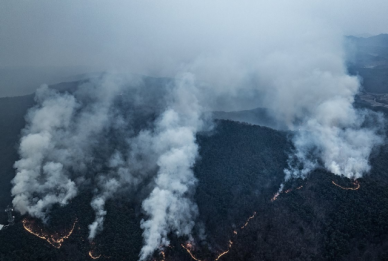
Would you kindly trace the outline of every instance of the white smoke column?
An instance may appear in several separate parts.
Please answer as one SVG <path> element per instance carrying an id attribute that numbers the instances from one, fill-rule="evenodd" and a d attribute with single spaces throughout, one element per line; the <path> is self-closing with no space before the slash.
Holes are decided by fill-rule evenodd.
<path id="1" fill-rule="evenodd" d="M 102 179 L 100 183 L 103 183 L 103 193 L 93 198 L 91 205 L 94 210 L 96 214 L 96 216 L 95 221 L 91 224 L 89 226 L 89 237 L 88 237 L 91 241 L 96 236 L 97 232 L 102 231 L 103 229 L 103 224 L 105 216 L 107 212 L 105 210 L 105 206 L 106 200 L 112 196 L 113 192 L 117 190 L 120 186 L 119 182 L 116 179 L 112 178 L 107 180 L 103 179 Z"/>
<path id="2" fill-rule="evenodd" d="M 141 221 L 141 226 L 144 230 L 143 235 L 145 243 L 140 254 L 140 260 L 145 260 L 158 248 L 170 244 L 167 236 L 169 232 L 173 232 L 180 236 L 190 236 L 198 210 L 196 204 L 190 199 L 192 195 L 197 181 L 194 175 L 192 168 L 198 155 L 198 146 L 196 143 L 196 132 L 203 128 L 204 123 L 201 117 L 201 108 L 196 97 L 196 88 L 193 75 L 189 74 L 184 74 L 176 81 L 176 85 L 173 89 L 170 97 L 171 103 L 158 119 L 154 130 L 141 133 L 143 139 L 147 139 L 151 141 L 152 150 L 159 154 L 157 162 L 159 169 L 155 181 L 155 187 L 147 199 L 143 201 L 142 208 L 149 219 Z"/>
<path id="3" fill-rule="evenodd" d="M 383 122 L 381 115 L 365 110 L 356 109 L 353 105 L 355 96 L 359 90 L 359 78 L 347 75 L 341 38 L 334 32 L 329 31 L 326 35 L 322 33 L 319 37 L 313 35 L 306 38 L 307 46 L 301 42 L 300 45 L 284 47 L 276 52 L 268 54 L 262 61 L 258 68 L 261 76 L 261 83 L 269 86 L 265 93 L 264 105 L 270 108 L 277 120 L 284 123 L 288 128 L 296 133 L 293 139 L 295 149 L 294 154 L 290 156 L 289 168 L 285 170 L 286 180 L 292 177 L 304 177 L 315 168 L 322 166 L 332 173 L 354 179 L 359 178 L 370 170 L 369 156 L 373 148 L 381 144 L 383 140 L 381 133 Z M 329 39 L 325 44 L 321 42 L 323 35 Z M 367 121 L 374 121 L 373 124 L 366 124 Z M 278 75 L 279 71 L 283 75 Z"/>
<path id="4" fill-rule="evenodd" d="M 379 135 L 382 125 L 381 116 L 371 112 L 358 110 L 353 105 L 355 96 L 359 89 L 359 78 L 347 75 L 341 38 L 334 32 L 329 31 L 326 35 L 321 32 L 320 36 L 309 36 L 304 40 L 310 44 L 302 49 L 305 45 L 287 47 L 275 53 L 267 55 L 259 67 L 263 83 L 270 87 L 266 93 L 266 105 L 277 119 L 286 124 L 290 130 L 297 132 L 293 140 L 296 152 L 291 157 L 289 169 L 285 169 L 286 181 L 291 177 L 304 177 L 312 170 L 323 165 L 328 171 L 353 179 L 358 178 L 370 170 L 369 156 L 373 148 L 382 143 L 382 139 Z M 364 123 L 374 117 L 375 121 L 373 127 Z M 320 43 L 324 35 L 329 39 L 325 44 Z M 277 75 L 277 71 L 281 71 L 283 75 Z"/>
<path id="5" fill-rule="evenodd" d="M 107 168 L 104 172 L 98 173 L 96 182 L 95 195 L 91 203 L 96 215 L 94 222 L 89 225 L 89 240 L 93 240 L 97 234 L 103 230 L 103 225 L 106 213 L 105 208 L 106 201 L 115 196 L 118 192 L 135 190 L 138 184 L 155 171 L 156 163 L 155 152 L 149 150 L 145 153 L 138 152 L 136 143 L 138 142 L 140 147 L 144 147 L 148 141 L 133 139 L 134 129 L 140 126 L 133 126 L 133 122 L 135 118 L 142 119 L 147 116 L 144 113 L 145 108 L 157 110 L 151 106 L 157 107 L 155 99 L 160 99 L 160 96 L 149 92 L 155 86 L 145 86 L 151 89 L 142 89 L 142 77 L 132 75 L 116 74 L 108 74 L 103 79 L 96 82 L 100 95 L 99 95 L 95 106 L 105 108 L 103 115 L 106 117 L 105 126 L 110 131 L 100 138 L 100 143 L 105 142 L 108 147 L 108 151 L 113 148 L 113 154 L 105 154 L 103 160 Z M 121 108 L 113 101 L 115 97 L 120 97 L 121 102 L 128 106 L 126 109 Z M 118 139 L 121 146 L 121 151 L 110 142 L 110 139 Z M 142 160 L 139 159 L 138 154 L 140 153 Z M 90 91 L 87 95 L 94 95 Z M 152 106 L 146 103 L 151 102 Z"/>
<path id="6" fill-rule="evenodd" d="M 37 91 L 36 95 L 37 107 L 30 110 L 27 116 L 27 126 L 23 131 L 23 136 L 21 140 L 19 151 L 21 159 L 15 163 L 17 173 L 13 181 L 14 186 L 12 190 L 14 208 L 23 214 L 27 212 L 33 216 L 45 219 L 45 212 L 49 207 L 55 203 L 65 204 L 76 195 L 77 191 L 76 185 L 69 177 L 62 163 L 68 152 L 65 148 L 58 148 L 58 141 L 66 137 L 64 131 L 70 126 L 74 112 L 77 107 L 77 103 L 73 97 L 69 95 L 61 95 L 54 91 L 49 90 L 47 86 L 43 86 Z"/>
<path id="7" fill-rule="evenodd" d="M 293 140 L 295 146 L 296 152 L 290 159 L 290 168 L 285 170 L 287 180 L 292 177 L 304 177 L 319 165 L 316 159 L 321 159 L 325 168 L 334 174 L 344 176 L 350 179 L 357 179 L 370 170 L 369 157 L 374 147 L 383 144 L 383 138 L 379 131 L 384 124 L 383 118 L 379 114 L 375 114 L 367 111 L 358 111 L 351 107 L 351 112 L 346 114 L 346 119 L 336 120 L 333 115 L 329 121 L 339 120 L 333 124 L 325 122 L 319 122 L 319 117 L 316 119 L 309 119 L 301 128 L 296 135 Z M 374 127 L 362 127 L 365 117 L 374 118 Z M 329 117 L 330 113 L 327 108 L 323 108 L 322 114 L 325 118 Z M 303 165 L 297 166 L 293 165 L 293 158 Z M 331 105 L 336 109 L 335 105 Z M 342 112 L 338 111 L 339 115 Z"/>
<path id="8" fill-rule="evenodd" d="M 381 128 L 383 124 L 380 116 L 373 113 L 357 109 L 353 106 L 354 98 L 360 87 L 359 79 L 353 76 L 349 76 L 345 65 L 344 40 L 344 33 L 335 21 L 330 19 L 331 9 L 325 9 L 329 6 L 305 1 L 290 2 L 286 0 L 278 3 L 235 4 L 228 3 L 225 17 L 232 17 L 237 14 L 241 23 L 217 20 L 219 28 L 226 24 L 237 30 L 213 31 L 207 35 L 214 40 L 210 48 L 201 53 L 192 64 L 191 70 L 200 81 L 206 82 L 207 86 L 202 92 L 201 104 L 210 110 L 241 110 L 262 107 L 267 108 L 274 118 L 283 126 L 296 134 L 293 140 L 296 152 L 291 157 L 289 169 L 285 170 L 287 180 L 292 176 L 305 177 L 310 171 L 318 167 L 323 167 L 336 174 L 352 178 L 358 178 L 370 170 L 369 156 L 373 148 L 382 143 Z M 375 120 L 375 124 L 366 124 L 371 118 Z"/>
<path id="9" fill-rule="evenodd" d="M 133 168 L 131 166 L 131 162 L 124 160 L 120 152 L 116 151 L 111 158 L 108 165 L 110 169 L 109 173 L 105 173 L 98 178 L 98 192 L 91 202 L 91 205 L 94 210 L 96 214 L 95 219 L 93 223 L 89 225 L 89 240 L 93 240 L 97 234 L 103 230 L 103 225 L 106 213 L 105 206 L 107 200 L 113 197 L 118 190 L 123 189 L 129 190 L 139 184 L 142 178 L 134 176 L 131 172 Z"/>
<path id="10" fill-rule="evenodd" d="M 37 91 L 36 96 L 37 105 L 29 111 L 26 117 L 27 126 L 23 131 L 19 151 L 21 159 L 14 164 L 18 172 L 13 180 L 14 186 L 12 190 L 14 208 L 23 214 L 27 212 L 31 215 L 46 220 L 47 213 L 53 204 L 57 203 L 64 205 L 77 194 L 77 186 L 85 180 L 84 175 L 93 160 L 93 150 L 99 145 L 95 142 L 100 138 L 102 131 L 111 125 L 110 110 L 114 97 L 116 97 L 121 85 L 110 78 L 106 78 L 93 82 L 80 85 L 74 94 L 62 93 L 44 86 Z"/>
<path id="11" fill-rule="evenodd" d="M 296 134 L 292 140 L 295 148 L 294 154 L 290 156 L 290 167 L 285 170 L 286 180 L 292 177 L 304 177 L 315 168 L 323 167 L 335 174 L 357 179 L 370 170 L 369 157 L 372 150 L 383 142 L 382 132 L 383 122 L 381 115 L 365 110 L 356 109 L 353 105 L 355 95 L 359 92 L 360 85 L 358 77 L 348 75 L 345 64 L 343 36 L 330 22 L 311 18 L 310 14 L 302 13 L 298 19 L 288 21 L 290 25 L 282 24 L 279 31 L 263 32 L 263 41 L 258 43 L 258 48 L 249 54 L 255 59 L 244 61 L 244 52 L 239 56 L 233 56 L 233 50 L 198 59 L 194 69 L 199 79 L 206 79 L 216 87 L 203 93 L 212 101 L 219 101 L 213 97 L 234 98 L 226 105 L 233 104 L 267 108 L 274 118 L 282 125 Z M 226 75 L 227 83 L 211 77 L 217 69 L 219 76 Z M 285 20 L 296 15 L 291 12 L 285 14 Z M 256 105 L 246 98 L 247 93 L 256 101 Z"/>

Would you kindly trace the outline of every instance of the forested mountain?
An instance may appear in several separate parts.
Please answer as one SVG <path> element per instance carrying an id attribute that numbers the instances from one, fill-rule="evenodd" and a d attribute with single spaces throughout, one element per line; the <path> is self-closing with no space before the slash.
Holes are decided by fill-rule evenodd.
<path id="1" fill-rule="evenodd" d="M 20 139 L 20 133 L 25 124 L 24 116 L 29 108 L 33 106 L 34 102 L 33 95 L 32 95 L 18 97 L 0 98 L 0 180 L 0 209 L 4 209 L 11 201 L 11 193 L 10 195 L 11 185 L 10 180 L 14 177 L 15 171 L 12 164 L 18 159 L 17 147 Z M 3 219 L 1 219 L 0 222 L 4 224 Z"/>
<path id="2" fill-rule="evenodd" d="M 288 156 L 292 149 L 290 139 L 294 133 L 224 119 L 242 120 L 247 119 L 261 120 L 270 124 L 270 118 L 263 109 L 258 109 L 251 111 L 226 113 L 218 112 L 214 114 L 217 119 L 211 131 L 197 133 L 200 156 L 193 169 L 198 180 L 194 201 L 198 204 L 199 212 L 193 234 L 194 245 L 189 253 L 185 248 L 189 239 L 170 235 L 171 245 L 162 252 L 154 255 L 155 260 L 245 260 L 388 260 L 388 175 L 386 170 L 388 165 L 388 145 L 383 146 L 374 152 L 371 159 L 372 170 L 370 174 L 354 183 L 350 180 L 319 169 L 308 175 L 307 179 L 294 179 L 286 183 L 283 192 L 274 200 L 274 196 L 283 180 Z M 42 224 L 39 220 L 17 214 L 14 225 L 0 231 L 0 260 L 91 260 L 96 257 L 100 260 L 137 260 L 142 244 L 142 230 L 139 225 L 144 217 L 140 202 L 124 193 L 107 202 L 107 214 L 103 231 L 90 243 L 88 239 L 88 226 L 94 219 L 95 214 L 90 205 L 92 193 L 84 190 L 65 207 L 54 206 L 47 224 Z M 10 182 L 14 175 L 13 163 L 18 159 L 17 148 L 21 130 L 25 126 L 24 115 L 34 103 L 33 95 L 0 99 L 0 180 L 0 207 L 5 208 L 11 201 L 10 192 L 11 186 Z M 61 91 L 72 91 L 80 82 L 58 84 L 51 87 Z M 154 85 L 161 81 L 150 78 L 145 84 Z M 2 212 L 0 223 L 6 224 L 6 214 Z"/>
<path id="3" fill-rule="evenodd" d="M 347 50 L 349 73 L 360 76 L 362 80 L 363 90 L 367 92 L 376 93 L 387 93 L 388 91 L 388 39 L 388 34 L 383 34 L 366 38 L 358 37 L 347 37 Z"/>
<path id="4" fill-rule="evenodd" d="M 270 201 L 283 179 L 283 170 L 286 166 L 287 152 L 291 149 L 285 132 L 276 131 L 268 128 L 229 121 L 221 120 L 216 122 L 216 126 L 212 133 L 201 133 L 197 136 L 200 147 L 200 157 L 194 168 L 198 183 L 195 199 L 199 207 L 200 213 L 194 235 L 196 246 L 192 253 L 199 260 L 215 260 L 220 253 L 230 250 L 219 260 L 388 260 L 387 244 L 388 214 L 388 189 L 386 169 L 388 148 L 384 146 L 372 159 L 373 170 L 369 176 L 359 180 L 360 188 L 356 190 L 345 190 L 333 184 L 332 180 L 344 187 L 355 188 L 351 181 L 320 170 L 311 173 L 306 180 L 293 180 L 287 183 L 285 189 L 289 193 L 281 193 L 275 201 Z M 94 219 L 94 213 L 89 204 L 92 195 L 81 193 L 68 205 L 62 208 L 57 206 L 51 213 L 51 219 L 46 226 L 35 220 L 17 215 L 16 224 L 0 232 L 0 260 L 90 260 L 89 251 L 101 260 L 137 260 L 142 243 L 140 224 L 142 216 L 138 203 L 131 201 L 124 195 L 108 202 L 107 208 L 108 212 L 103 233 L 97 236 L 92 245 L 87 239 L 88 230 L 87 225 Z M 21 220 L 26 219 L 37 228 L 43 228 L 48 235 L 58 233 L 67 234 L 75 222 L 73 233 L 65 240 L 59 249 L 26 231 Z M 171 247 L 165 250 L 166 260 L 193 260 L 181 245 L 185 243 L 186 239 L 173 237 Z M 162 255 L 155 255 L 155 260 L 163 260 Z M 12 162 L 5 162 L 9 169 L 12 167 Z M 229 250 L 229 240 L 233 242 Z"/>

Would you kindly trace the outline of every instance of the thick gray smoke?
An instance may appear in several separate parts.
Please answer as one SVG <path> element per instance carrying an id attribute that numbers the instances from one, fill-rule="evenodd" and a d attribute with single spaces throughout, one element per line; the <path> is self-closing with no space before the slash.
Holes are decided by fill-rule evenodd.
<path id="1" fill-rule="evenodd" d="M 321 115 L 327 119 L 309 119 L 302 125 L 293 139 L 296 154 L 290 155 L 290 168 L 285 170 L 286 180 L 292 177 L 304 177 L 315 168 L 320 167 L 319 160 L 321 160 L 324 167 L 329 171 L 337 175 L 344 176 L 351 179 L 356 179 L 361 177 L 370 170 L 369 157 L 374 147 L 383 144 L 383 137 L 381 133 L 381 129 L 384 125 L 384 121 L 382 115 L 365 111 L 360 111 L 356 110 L 345 103 L 350 111 L 346 114 L 342 114 L 343 118 L 339 116 L 342 112 L 343 107 L 338 108 L 332 105 L 337 111 L 339 117 L 333 116 L 327 116 L 333 109 L 324 107 Z M 362 126 L 365 122 L 365 116 L 374 119 L 373 126 L 368 127 Z"/>
<path id="2" fill-rule="evenodd" d="M 286 180 L 292 177 L 304 177 L 315 168 L 323 167 L 335 174 L 355 179 L 370 171 L 369 158 L 372 150 L 384 141 L 379 131 L 384 122 L 379 114 L 354 108 L 354 98 L 360 87 L 359 79 L 348 75 L 345 65 L 343 37 L 352 27 L 347 20 L 335 12 L 349 6 L 331 0 L 320 4 L 305 0 L 272 2 L 258 1 L 217 1 L 210 3 L 198 1 L 189 4 L 172 0 L 168 6 L 163 2 L 117 2 L 90 7 L 88 2 L 79 7 L 80 13 L 67 10 L 75 17 L 70 21 L 89 21 L 93 28 L 81 23 L 70 24 L 64 22 L 66 52 L 56 52 L 65 56 L 54 59 L 70 66 L 73 61 L 94 64 L 100 69 L 114 68 L 147 74 L 170 76 L 173 80 L 116 75 L 94 79 L 81 85 L 70 93 L 60 92 L 43 87 L 36 94 L 37 105 L 26 115 L 27 125 L 23 132 L 19 150 L 21 159 L 14 164 L 17 170 L 13 191 L 15 209 L 46 220 L 52 204 L 66 205 L 82 187 L 93 186 L 94 197 L 91 203 L 97 217 L 89 227 L 91 241 L 103 228 L 106 202 L 117 194 L 144 188 L 143 209 L 146 218 L 142 221 L 144 244 L 139 259 L 146 260 L 157 248 L 169 245 L 168 233 L 189 236 L 199 211 L 192 199 L 196 184 L 192 168 L 198 155 L 196 133 L 211 126 L 203 113 L 214 110 L 243 110 L 260 107 L 268 109 L 277 124 L 293 132 L 294 152 L 290 155 L 289 168 L 285 170 Z M 41 2 L 34 10 L 46 5 L 51 6 L 62 21 L 67 21 L 69 16 L 58 15 L 65 7 Z M 47 22 L 40 25 L 48 31 L 63 32 Z M 36 44 L 40 54 L 46 49 L 43 44 L 56 45 L 42 42 L 40 37 Z M 51 65 L 53 56 L 51 52 L 42 61 L 42 65 Z M 79 30 L 79 37 L 72 35 L 75 27 Z M 28 52 L 29 62 L 34 61 L 32 52 Z M 13 62 L 24 61 L 26 54 Z M 365 10 L 358 4 L 353 10 Z M 19 34 L 9 34 L 11 39 Z M 81 42 L 67 42 L 74 39 Z"/>
<path id="3" fill-rule="evenodd" d="M 195 80 L 191 74 L 185 74 L 180 76 L 171 92 L 170 96 L 171 102 L 166 109 L 157 120 L 154 131 L 150 131 L 142 132 L 139 138 L 146 146 L 145 151 L 150 150 L 158 154 L 157 163 L 159 168 L 155 181 L 155 187 L 149 196 L 142 204 L 143 209 L 150 218 L 141 222 L 141 226 L 144 230 L 143 236 L 146 242 L 141 251 L 140 260 L 145 260 L 159 247 L 170 245 L 167 235 L 171 230 L 179 236 L 185 235 L 190 236 L 198 212 L 196 204 L 190 200 L 197 182 L 192 169 L 198 154 L 198 146 L 196 143 L 196 133 L 204 127 L 201 113 L 202 109 L 198 102 L 196 95 L 196 87 Z"/>
<path id="4" fill-rule="evenodd" d="M 358 178 L 370 170 L 369 155 L 375 146 L 382 144 L 381 128 L 384 124 L 381 115 L 365 110 L 355 109 L 354 104 L 354 98 L 360 87 L 359 78 L 347 75 L 341 39 L 333 31 L 326 35 L 330 41 L 324 44 L 320 44 L 320 37 L 312 35 L 303 40 L 307 43 L 313 43 L 313 47 L 302 43 L 297 46 L 286 46 L 266 55 L 260 63 L 259 75 L 263 86 L 268 89 L 262 91 L 266 97 L 263 102 L 264 106 L 270 109 L 276 119 L 285 124 L 289 130 L 295 131 L 295 135 L 292 140 L 296 149 L 290 157 L 290 168 L 285 170 L 287 180 L 291 177 L 304 177 L 312 170 L 318 167 L 324 167 L 332 173 L 350 178 Z M 278 77 L 276 70 L 282 73 Z"/>
<path id="5" fill-rule="evenodd" d="M 23 136 L 21 140 L 19 151 L 21 159 L 15 163 L 17 174 L 13 181 L 14 185 L 11 194 L 15 197 L 13 201 L 15 208 L 23 214 L 27 212 L 31 215 L 44 219 L 47 217 L 45 213 L 53 204 L 58 203 L 64 205 L 77 194 L 77 187 L 74 181 L 70 178 L 69 169 L 77 160 L 71 150 L 78 150 L 68 143 L 71 135 L 68 130 L 72 122 L 72 118 L 78 106 L 76 100 L 71 95 L 60 95 L 54 91 L 49 90 L 47 86 L 43 86 L 36 92 L 36 100 L 38 105 L 29 112 L 26 118 L 27 122 L 27 126 L 23 131 Z M 76 165 L 77 168 L 83 168 L 79 165 Z"/>
<path id="6" fill-rule="evenodd" d="M 202 92 L 209 98 L 203 103 L 214 108 L 225 107 L 225 100 L 230 107 L 240 108 L 245 105 L 251 108 L 261 106 L 268 109 L 274 119 L 282 126 L 295 134 L 292 139 L 295 149 L 289 158 L 289 168 L 285 170 L 286 180 L 292 177 L 304 177 L 316 168 L 323 167 L 332 173 L 354 179 L 359 178 L 370 170 L 369 157 L 373 149 L 383 143 L 382 129 L 384 125 L 382 115 L 363 109 L 355 109 L 354 104 L 354 99 L 360 88 L 360 81 L 357 77 L 348 75 L 344 60 L 343 39 L 336 30 L 328 30 L 319 23 L 315 25 L 320 29 L 319 34 L 301 34 L 299 39 L 276 35 L 278 42 L 260 43 L 263 47 L 250 55 L 258 58 L 250 63 L 239 62 L 242 57 L 226 59 L 230 63 L 222 63 L 225 59 L 224 53 L 196 60 L 191 69 L 199 79 L 206 79 L 208 84 L 214 88 Z M 215 80 L 211 75 L 218 70 L 218 75 L 227 75 Z"/>
<path id="7" fill-rule="evenodd" d="M 77 194 L 78 186 L 85 181 L 85 176 L 79 173 L 86 173 L 94 158 L 93 152 L 103 131 L 109 126 L 110 120 L 109 108 L 120 84 L 107 82 L 103 82 L 99 85 L 89 83 L 82 85 L 73 95 L 68 93 L 60 93 L 45 86 L 41 87 L 36 94 L 37 105 L 29 111 L 26 117 L 27 125 L 23 131 L 19 151 L 21 159 L 15 163 L 17 173 L 13 181 L 14 185 L 12 192 L 15 209 L 23 214 L 27 212 L 31 215 L 46 220 L 46 213 L 52 205 L 57 203 L 64 205 Z"/>
<path id="8" fill-rule="evenodd" d="M 62 93 L 44 86 L 37 91 L 36 97 L 37 105 L 28 112 L 27 119 L 27 126 L 23 131 L 20 147 L 21 159 L 14 164 L 17 169 L 13 191 L 15 208 L 19 211 L 46 220 L 50 209 L 54 204 L 64 205 L 77 195 L 77 191 L 91 183 L 95 186 L 93 199 L 91 205 L 96 214 L 95 221 L 89 225 L 89 239 L 92 240 L 103 228 L 104 219 L 107 213 L 105 209 L 105 202 L 121 191 L 132 191 L 151 177 L 151 184 L 142 184 L 149 194 L 143 201 L 142 207 L 147 218 L 141 222 L 145 244 L 141 253 L 141 259 L 145 260 L 159 247 L 168 245 L 167 233 L 173 232 L 180 236 L 190 236 L 198 212 L 196 204 L 191 201 L 196 184 L 192 168 L 198 154 L 198 147 L 196 143 L 196 132 L 212 125 L 202 115 L 203 110 L 197 98 L 197 88 L 194 76 L 190 74 L 182 74 L 173 81 L 165 81 L 161 79 L 147 80 L 160 86 L 150 86 L 138 76 L 108 75 L 82 84 L 70 93 Z M 156 115 L 156 120 L 151 120 Z"/>
<path id="9" fill-rule="evenodd" d="M 94 239 L 97 233 L 98 232 L 103 230 L 103 225 L 105 216 L 107 213 L 105 209 L 105 204 L 107 200 L 113 196 L 114 192 L 118 190 L 122 186 L 117 179 L 113 178 L 108 179 L 100 178 L 100 185 L 102 192 L 97 195 L 97 196 L 92 199 L 91 205 L 96 215 L 95 221 L 89 225 L 89 238 L 90 240 Z"/>

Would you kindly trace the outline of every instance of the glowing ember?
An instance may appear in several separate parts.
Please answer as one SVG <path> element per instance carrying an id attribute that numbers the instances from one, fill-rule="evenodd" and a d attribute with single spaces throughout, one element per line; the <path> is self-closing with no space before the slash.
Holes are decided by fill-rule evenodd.
<path id="1" fill-rule="evenodd" d="M 201 261 L 194 256 L 191 251 L 192 247 L 192 245 L 189 241 L 187 244 L 186 242 L 186 246 L 182 244 L 181 245 L 190 255 L 194 260 Z M 229 252 L 233 244 L 234 243 L 230 240 L 229 239 L 228 249 L 225 251 L 221 253 L 216 257 L 215 261 L 219 260 L 220 258 Z M 246 222 L 241 228 L 242 229 L 243 229 L 248 225 L 250 220 L 254 218 L 256 216 L 256 212 L 254 212 L 253 215 L 248 218 Z M 233 231 L 234 235 L 237 235 L 239 233 L 235 230 Z"/>
<path id="2" fill-rule="evenodd" d="M 196 258 L 192 253 L 191 251 L 192 245 L 191 243 L 186 243 L 186 245 L 185 247 L 182 243 L 181 246 L 190 254 L 191 258 L 197 261 L 201 261 L 201 260 Z"/>
<path id="3" fill-rule="evenodd" d="M 273 197 L 271 200 L 271 202 L 275 201 L 278 197 L 280 194 L 278 191 Z"/>
<path id="4" fill-rule="evenodd" d="M 294 190 L 291 188 L 287 190 L 283 193 L 288 193 Z M 302 188 L 304 186 L 302 185 L 296 188 L 296 190 L 298 190 Z"/>
<path id="5" fill-rule="evenodd" d="M 287 193 L 288 193 L 292 191 L 292 189 L 289 189 L 284 192 Z"/>
<path id="6" fill-rule="evenodd" d="M 194 256 L 191 251 L 192 247 L 192 244 L 188 242 L 187 244 L 186 242 L 186 246 L 182 244 L 181 245 L 189 254 L 191 257 L 193 259 L 197 261 L 201 261 Z M 214 261 L 218 261 L 221 257 L 227 254 L 230 250 L 233 244 L 233 243 L 230 239 L 229 242 L 228 249 L 225 251 L 219 254 Z M 252 216 L 249 217 L 245 223 L 241 228 L 241 230 L 245 228 L 250 223 L 248 222 L 256 216 L 256 212 L 254 212 Z M 281 192 L 277 192 L 273 197 L 271 200 L 271 202 L 275 201 L 277 199 Z M 289 189 L 282 193 L 288 193 L 292 191 L 294 189 Z M 235 229 L 232 234 L 237 235 L 238 233 Z M 302 188 L 304 186 L 302 185 L 296 188 L 298 190 Z"/>
<path id="7" fill-rule="evenodd" d="M 228 250 L 225 251 L 218 255 L 216 259 L 214 260 L 216 261 L 218 260 L 223 256 L 229 252 L 233 244 L 233 243 L 230 239 L 229 241 Z"/>
<path id="8" fill-rule="evenodd" d="M 89 251 L 89 256 L 93 259 L 97 259 L 101 257 L 101 254 L 97 256 L 93 256 L 93 255 L 92 251 Z"/>
<path id="9" fill-rule="evenodd" d="M 163 259 L 161 260 L 164 261 L 165 261 L 165 252 L 162 250 L 161 249 L 160 254 L 161 254 Z"/>
<path id="10" fill-rule="evenodd" d="M 356 180 L 352 183 L 356 186 L 354 188 L 348 187 L 343 187 L 337 184 L 333 181 L 331 182 L 336 186 L 342 188 L 340 189 L 349 190 L 358 190 L 360 187 L 360 185 L 358 181 Z"/>
<path id="11" fill-rule="evenodd" d="M 26 219 L 22 221 L 24 229 L 30 233 L 44 240 L 45 240 L 54 247 L 59 249 L 62 245 L 65 239 L 69 238 L 73 231 L 74 230 L 77 219 L 75 220 L 71 229 L 68 233 L 64 235 L 59 235 L 61 234 L 57 233 L 51 235 L 46 232 L 41 228 L 35 228 L 34 226 L 34 222 Z"/>
<path id="12" fill-rule="evenodd" d="M 248 225 L 249 221 L 255 217 L 256 213 L 255 211 L 254 214 L 250 217 L 248 219 L 245 224 L 240 228 L 243 229 Z M 234 233 L 237 234 L 237 233 L 238 232 Z"/>
<path id="13" fill-rule="evenodd" d="M 277 192 L 273 197 L 271 200 L 271 202 L 275 201 L 278 197 L 280 194 L 281 193 L 288 193 L 294 190 L 291 188 L 283 192 Z M 296 188 L 298 190 L 302 188 L 304 186 L 302 185 Z"/>

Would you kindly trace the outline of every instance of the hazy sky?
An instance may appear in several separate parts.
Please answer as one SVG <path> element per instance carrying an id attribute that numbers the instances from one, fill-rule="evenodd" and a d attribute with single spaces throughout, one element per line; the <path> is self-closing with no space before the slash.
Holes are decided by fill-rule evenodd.
<path id="1" fill-rule="evenodd" d="M 76 66 L 80 69 L 70 71 L 120 70 L 155 75 L 174 75 L 182 66 L 204 55 L 224 50 L 228 52 L 238 49 L 248 52 L 255 49 L 262 42 L 291 40 L 299 34 L 293 35 L 293 28 L 303 26 L 305 34 L 314 33 L 316 24 L 324 25 L 331 30 L 338 30 L 338 34 L 377 34 L 386 32 L 388 23 L 388 1 L 382 0 L 363 1 L 359 0 L 333 0 L 319 1 L 303 0 L 287 1 L 283 0 L 273 1 L 232 1 L 228 0 L 202 1 L 181 1 L 175 0 L 153 1 L 87 0 L 83 1 L 77 0 L 0 0 L 0 69 L 6 67 L 32 66 L 41 68 L 42 81 L 52 75 L 46 67 Z M 0 73 L 0 87 L 0 97 L 4 91 L 4 80 L 10 86 L 16 77 L 11 73 Z"/>

